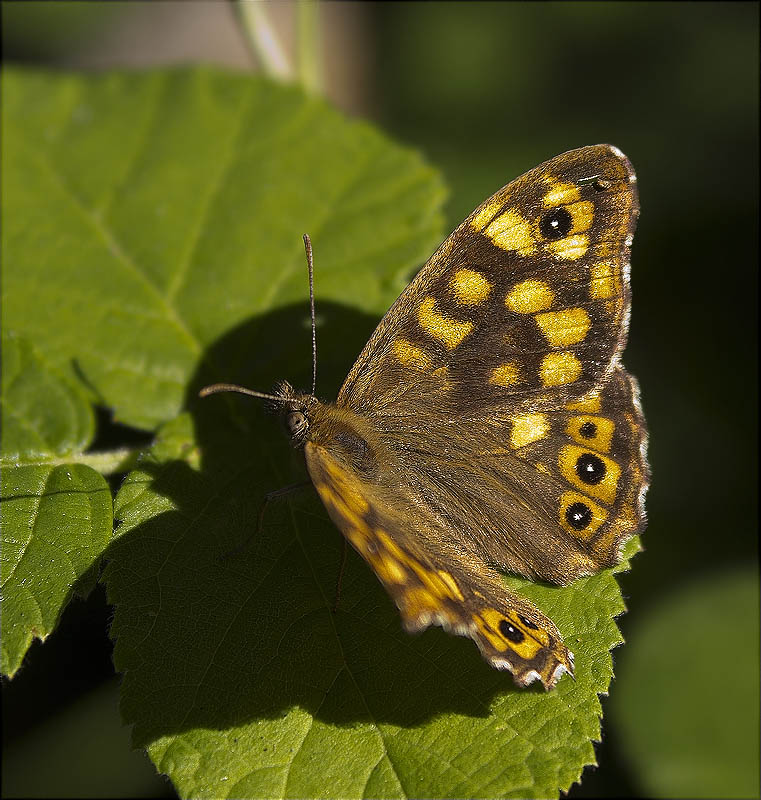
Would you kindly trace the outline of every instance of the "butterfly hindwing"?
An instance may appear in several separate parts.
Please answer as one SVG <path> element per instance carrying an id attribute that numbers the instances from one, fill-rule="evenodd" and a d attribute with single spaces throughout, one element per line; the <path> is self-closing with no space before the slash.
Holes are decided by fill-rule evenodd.
<path id="1" fill-rule="evenodd" d="M 500 444 L 482 452 L 480 460 L 502 477 L 503 485 L 510 488 L 518 476 L 527 476 L 522 498 L 530 501 L 531 517 L 518 512 L 515 522 L 497 526 L 498 533 L 484 538 L 483 547 L 485 558 L 515 573 L 563 584 L 619 563 L 624 542 L 645 528 L 644 495 L 650 479 L 645 450 L 647 439 L 635 380 L 619 366 L 600 390 L 553 410 L 510 412 L 503 418 L 495 415 L 490 422 L 501 431 Z M 504 507 L 487 495 L 479 505 L 483 517 L 504 515 Z"/>

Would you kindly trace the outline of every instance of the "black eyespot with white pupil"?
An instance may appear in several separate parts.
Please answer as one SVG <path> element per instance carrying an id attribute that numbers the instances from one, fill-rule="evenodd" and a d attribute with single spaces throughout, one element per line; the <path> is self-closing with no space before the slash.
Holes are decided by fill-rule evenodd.
<path id="1" fill-rule="evenodd" d="M 580 435 L 584 438 L 591 439 L 595 437 L 597 433 L 597 426 L 594 422 L 586 421 L 580 426 L 579 431 Z"/>
<path id="2" fill-rule="evenodd" d="M 591 485 L 595 485 L 599 483 L 604 479 L 606 472 L 606 467 L 604 462 L 597 456 L 592 453 L 583 453 L 577 460 L 575 466 L 575 470 L 579 478 L 585 483 Z"/>
<path id="3" fill-rule="evenodd" d="M 542 217 L 539 224 L 540 232 L 545 239 L 556 240 L 566 236 L 571 230 L 573 226 L 573 221 L 569 212 L 564 207 L 559 207 L 546 212 Z"/>
<path id="4" fill-rule="evenodd" d="M 507 619 L 501 619 L 499 625 L 499 629 L 503 636 L 514 644 L 519 644 L 524 641 L 525 637 L 523 633 L 509 622 Z"/>
<path id="5" fill-rule="evenodd" d="M 566 520 L 570 527 L 578 531 L 584 530 L 589 525 L 592 520 L 592 512 L 588 505 L 581 502 L 574 502 L 566 509 L 565 516 Z"/>

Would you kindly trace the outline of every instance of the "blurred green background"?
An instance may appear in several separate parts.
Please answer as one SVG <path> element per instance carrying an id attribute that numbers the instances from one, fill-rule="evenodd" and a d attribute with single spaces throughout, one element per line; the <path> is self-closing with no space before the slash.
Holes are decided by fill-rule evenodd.
<path id="1" fill-rule="evenodd" d="M 322 3 L 319 8 L 326 94 L 340 109 L 373 120 L 390 135 L 422 151 L 444 174 L 452 190 L 447 209 L 450 229 L 496 189 L 546 158 L 581 145 L 611 141 L 630 157 L 638 173 L 642 211 L 632 256 L 633 314 L 625 364 L 639 379 L 651 434 L 653 484 L 647 500 L 650 524 L 632 572 L 619 578 L 630 610 L 619 622 L 628 644 L 615 652 L 616 676 L 605 709 L 598 770 L 588 769 L 570 796 L 758 797 L 759 677 L 757 498 L 757 354 L 759 7 L 758 3 L 451 3 Z M 4 796 L 174 796 L 141 753 L 132 753 L 118 717 L 118 683 L 110 664 L 109 611 L 100 589 L 85 602 L 73 602 L 50 640 L 33 646 L 17 678 L 3 684 Z M 54 69 L 149 68 L 156 65 L 208 62 L 256 70 L 232 7 L 222 2 L 86 3 L 27 2 L 2 4 L 3 60 Z M 294 41 L 295 3 L 263 4 L 287 51 Z M 143 440 L 134 432 L 111 424 L 103 413 L 96 449 Z"/>

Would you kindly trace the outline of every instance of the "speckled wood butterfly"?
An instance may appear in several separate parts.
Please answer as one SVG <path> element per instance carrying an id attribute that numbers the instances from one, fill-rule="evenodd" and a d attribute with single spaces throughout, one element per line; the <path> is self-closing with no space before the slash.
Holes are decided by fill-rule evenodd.
<path id="1" fill-rule="evenodd" d="M 372 568 L 396 604 L 408 632 L 439 624 L 451 632 L 473 638 L 491 666 L 509 670 L 518 686 L 538 679 L 549 690 L 565 672 L 573 673 L 573 658 L 552 621 L 530 602 L 506 589 L 496 569 L 563 585 L 617 563 L 625 540 L 645 527 L 644 496 L 648 485 L 647 436 L 635 379 L 620 366 L 630 312 L 629 255 L 638 209 L 634 171 L 623 153 L 608 144 L 573 150 L 547 161 L 506 186 L 477 208 L 442 244 L 385 315 L 358 358 L 333 405 L 281 383 L 270 399 L 283 415 L 294 445 L 304 450 L 308 472 L 332 520 Z M 201 394 L 230 389 L 267 396 L 220 383 Z"/>

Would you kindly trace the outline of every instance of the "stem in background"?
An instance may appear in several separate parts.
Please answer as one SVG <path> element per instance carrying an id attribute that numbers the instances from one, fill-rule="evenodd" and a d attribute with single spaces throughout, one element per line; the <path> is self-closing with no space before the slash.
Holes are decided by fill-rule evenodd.
<path id="1" fill-rule="evenodd" d="M 240 19 L 250 47 L 254 55 L 261 64 L 264 72 L 271 77 L 286 81 L 294 80 L 294 71 L 273 29 L 270 24 L 265 11 L 267 4 L 258 0 L 237 0 L 236 5 Z"/>
<path id="2" fill-rule="evenodd" d="M 298 0 L 297 5 L 297 33 L 298 77 L 300 83 L 308 94 L 321 94 L 323 89 L 323 77 L 321 67 L 322 61 L 319 10 L 317 0 Z"/>

